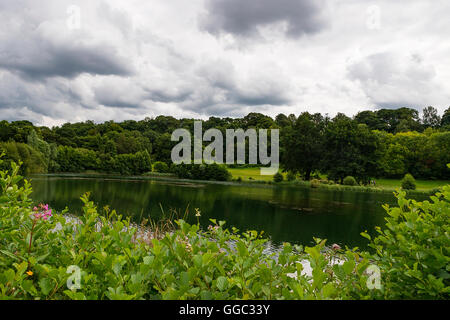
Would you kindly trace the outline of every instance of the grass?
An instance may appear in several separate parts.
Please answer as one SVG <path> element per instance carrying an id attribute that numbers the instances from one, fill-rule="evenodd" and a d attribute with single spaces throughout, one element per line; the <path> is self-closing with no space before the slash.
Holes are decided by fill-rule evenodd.
<path id="1" fill-rule="evenodd" d="M 243 181 L 250 181 L 254 180 L 267 181 L 273 181 L 273 176 L 266 176 L 260 175 L 260 169 L 255 167 L 250 168 L 228 168 L 228 171 L 232 174 L 232 178 L 235 179 L 241 177 Z M 420 191 L 427 191 L 438 188 L 445 185 L 450 184 L 450 181 L 446 180 L 416 180 L 417 190 Z M 375 179 L 377 187 L 384 189 L 393 190 L 401 187 L 401 179 Z M 286 179 L 286 173 L 283 173 L 283 175 Z M 326 177 L 321 175 L 321 179 Z"/>
<path id="2" fill-rule="evenodd" d="M 450 181 L 442 180 L 420 180 L 416 179 L 417 190 L 421 190 L 423 191 L 435 189 L 450 183 Z M 401 186 L 401 179 L 376 179 L 376 182 L 377 186 L 384 188 L 388 188 L 393 189 L 397 188 Z"/>
<path id="3" fill-rule="evenodd" d="M 228 168 L 228 171 L 232 174 L 232 178 L 235 179 L 239 177 L 241 177 L 243 181 L 253 180 L 268 181 L 273 181 L 273 176 L 271 175 L 260 175 L 260 168 L 256 167 L 251 167 L 253 168 Z M 283 174 L 284 177 L 287 174 Z"/>

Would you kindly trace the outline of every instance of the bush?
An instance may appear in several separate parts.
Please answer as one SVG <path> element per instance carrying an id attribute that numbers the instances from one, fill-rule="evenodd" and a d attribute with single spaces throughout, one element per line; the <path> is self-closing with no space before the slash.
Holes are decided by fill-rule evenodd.
<path id="1" fill-rule="evenodd" d="M 357 182 L 354 177 L 350 176 L 346 176 L 348 177 L 345 177 L 343 181 L 343 185 L 350 186 L 356 186 L 357 184 Z"/>
<path id="2" fill-rule="evenodd" d="M 161 161 L 156 161 L 153 166 L 153 170 L 156 172 L 163 173 L 169 173 L 169 167 L 166 163 Z"/>
<path id="3" fill-rule="evenodd" d="M 277 183 L 284 181 L 282 180 L 284 179 L 282 174 L 278 172 L 273 176 L 273 181 Z"/>
<path id="4" fill-rule="evenodd" d="M 443 191 L 431 197 L 431 201 L 418 202 L 414 200 L 405 199 L 406 192 L 402 191 L 396 194 L 398 206 L 391 208 L 387 205 L 382 206 L 388 212 L 386 230 L 377 229 L 379 236 L 373 240 L 370 246 L 376 250 L 376 254 L 373 258 L 377 261 L 377 265 L 381 271 L 383 282 L 383 291 L 381 297 L 385 299 L 450 299 L 450 236 L 450 186 L 443 187 Z M 370 236 L 363 234 L 370 240 Z"/>
<path id="5" fill-rule="evenodd" d="M 312 179 L 311 182 L 311 187 L 314 188 L 318 188 L 320 185 L 320 181 L 317 179 Z"/>
<path id="6" fill-rule="evenodd" d="M 403 179 L 402 178 L 401 185 L 403 190 L 415 190 L 416 188 L 416 183 L 414 177 L 410 174 L 406 174 Z"/>
<path id="7" fill-rule="evenodd" d="M 287 181 L 292 181 L 296 180 L 296 174 L 291 171 L 290 170 L 287 174 Z"/>

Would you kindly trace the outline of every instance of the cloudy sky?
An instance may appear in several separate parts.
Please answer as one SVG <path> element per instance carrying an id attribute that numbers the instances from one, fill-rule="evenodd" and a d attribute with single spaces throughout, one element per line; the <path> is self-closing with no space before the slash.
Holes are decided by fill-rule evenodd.
<path id="1" fill-rule="evenodd" d="M 412 107 L 420 110 L 429 105 L 435 106 L 441 114 L 450 104 L 450 1 L 446 0 L 221 0 L 89 0 L 83 1 L 69 0 L 0 0 L 0 120 L 28 119 L 37 124 L 53 126 L 66 122 L 141 119 L 162 114 L 178 117 L 243 116 L 250 112 L 259 112 L 274 116 L 279 113 L 298 114 L 304 111 L 327 113 L 333 115 L 341 111 L 351 116 L 361 110 L 381 108 Z"/>

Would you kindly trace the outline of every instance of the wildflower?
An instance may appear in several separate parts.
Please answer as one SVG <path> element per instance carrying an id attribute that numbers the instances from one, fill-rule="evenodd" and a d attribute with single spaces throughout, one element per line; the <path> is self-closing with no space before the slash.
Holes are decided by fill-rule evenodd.
<path id="1" fill-rule="evenodd" d="M 333 244 L 332 246 L 332 250 L 337 250 L 335 251 L 340 250 L 341 250 L 341 247 L 337 244 Z"/>
<path id="2" fill-rule="evenodd" d="M 198 217 L 202 216 L 201 215 L 201 211 L 197 208 L 195 208 L 196 214 L 195 216 Z"/>
<path id="3" fill-rule="evenodd" d="M 45 205 L 41 204 L 37 207 L 34 207 L 33 210 L 35 212 L 34 214 L 34 218 L 37 220 L 41 219 L 46 220 L 48 220 L 48 218 L 52 217 L 52 209 L 48 209 L 48 204 Z"/>
<path id="4" fill-rule="evenodd" d="M 208 228 L 208 230 L 213 231 L 215 231 L 219 229 L 219 226 L 215 225 L 216 226 L 209 225 Z"/>
<path id="5" fill-rule="evenodd" d="M 34 273 L 30 270 L 26 272 L 27 275 L 32 276 L 33 274 Z"/>

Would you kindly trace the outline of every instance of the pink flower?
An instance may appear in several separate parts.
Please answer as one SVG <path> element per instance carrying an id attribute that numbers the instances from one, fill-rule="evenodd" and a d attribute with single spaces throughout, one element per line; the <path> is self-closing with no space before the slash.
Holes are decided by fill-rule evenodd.
<path id="1" fill-rule="evenodd" d="M 39 208 L 35 207 L 32 210 L 37 212 L 33 214 L 35 219 L 39 219 L 48 220 L 49 217 L 52 217 L 52 209 L 50 209 L 48 208 L 48 204 L 44 205 L 43 204 L 39 204 Z"/>
<path id="2" fill-rule="evenodd" d="M 333 244 L 332 247 L 333 250 L 341 250 L 341 247 L 337 244 Z"/>

